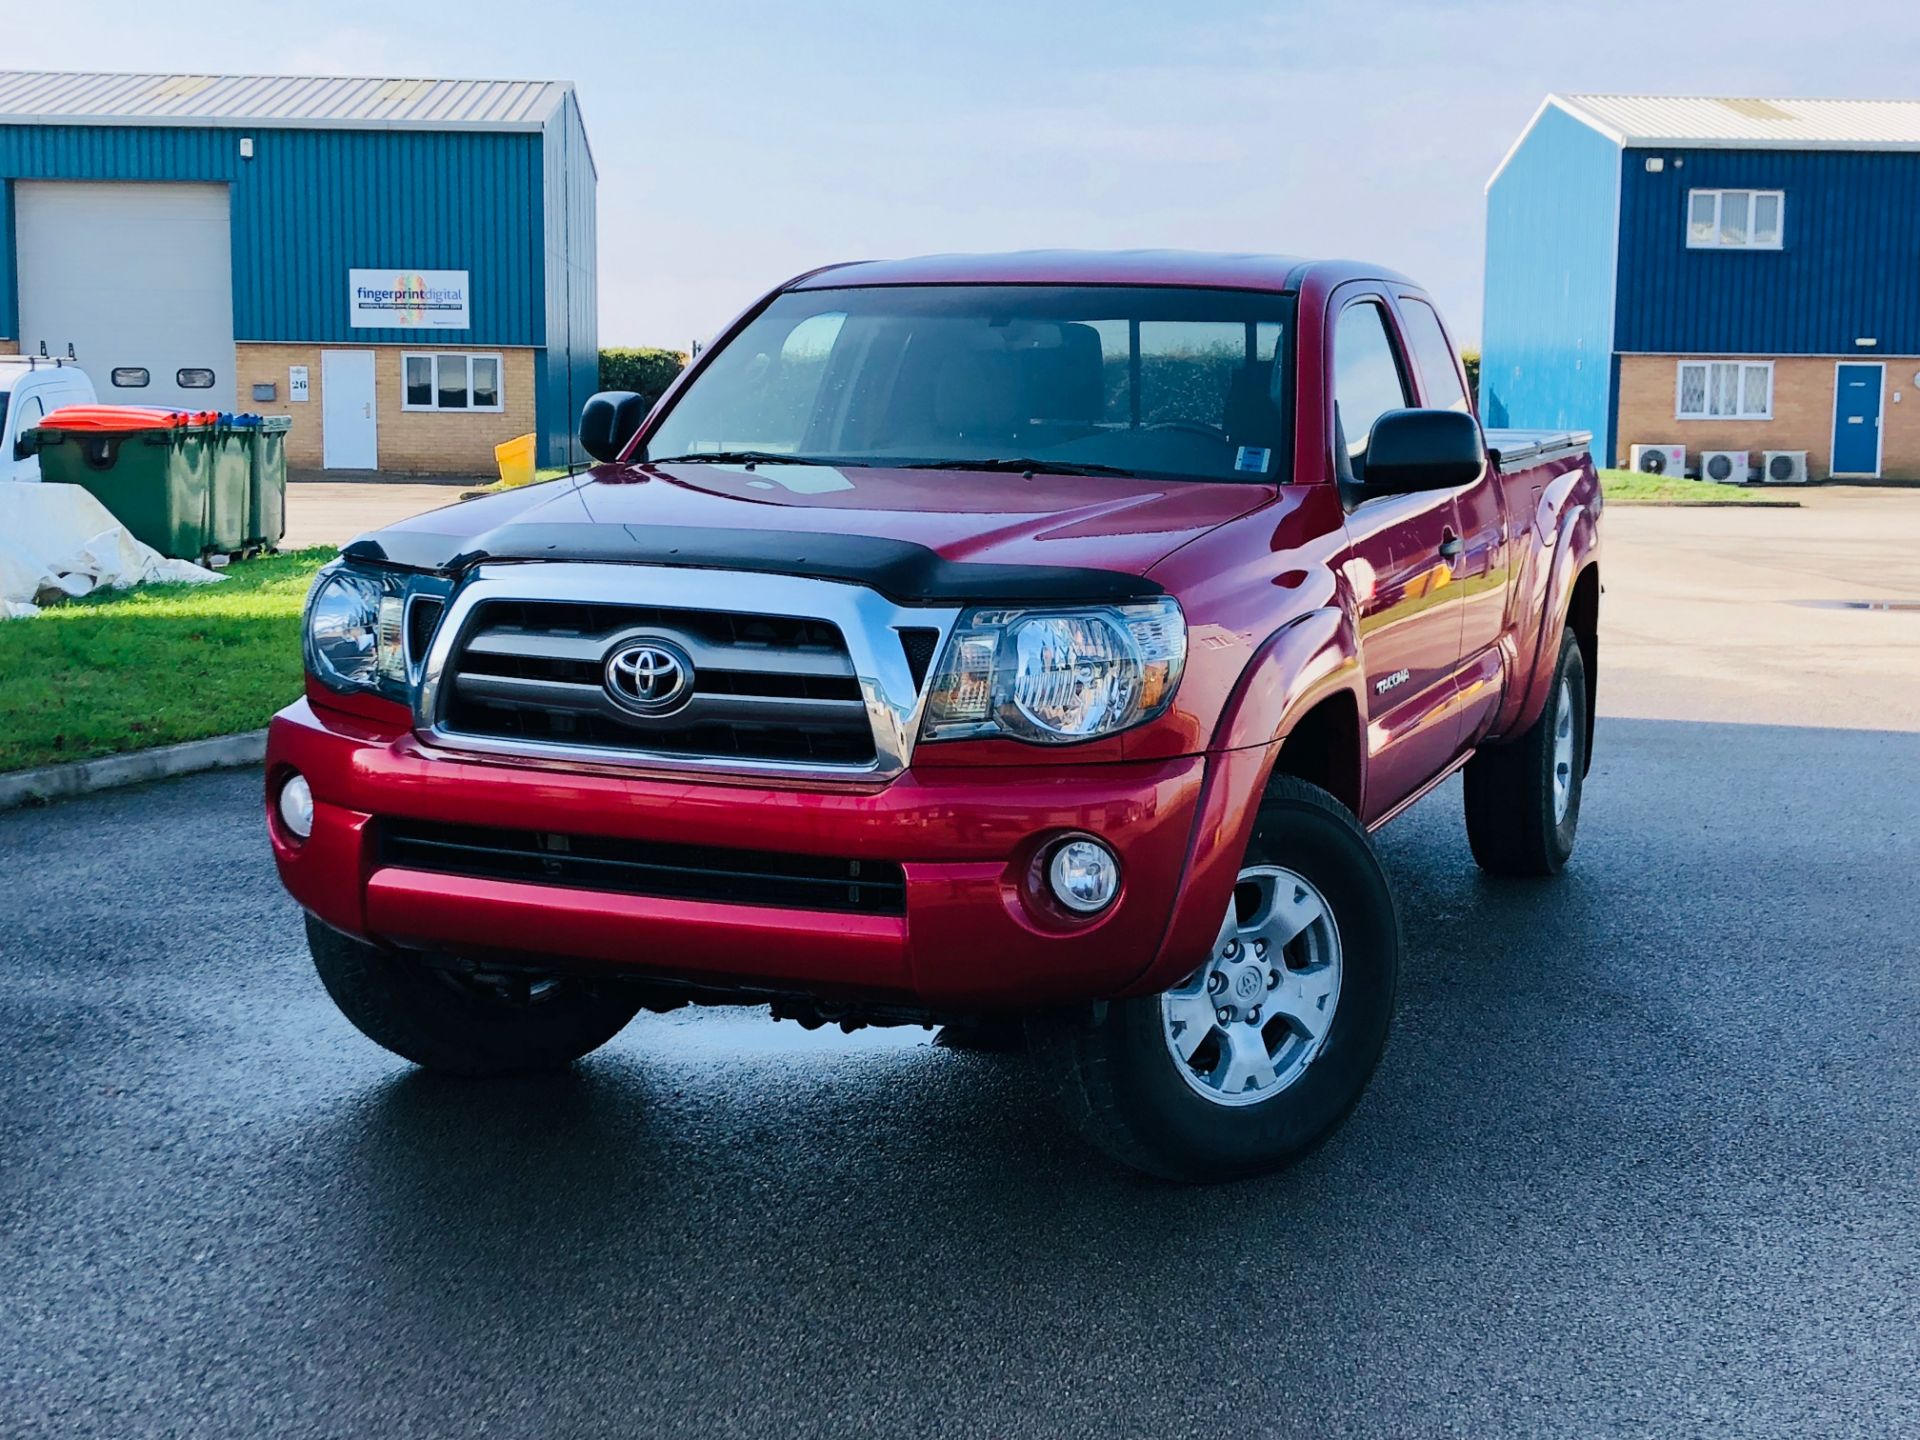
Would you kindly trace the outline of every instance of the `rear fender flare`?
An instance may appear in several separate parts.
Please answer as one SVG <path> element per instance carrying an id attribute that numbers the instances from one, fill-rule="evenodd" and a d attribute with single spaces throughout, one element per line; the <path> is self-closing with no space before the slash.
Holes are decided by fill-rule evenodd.
<path id="1" fill-rule="evenodd" d="M 1565 629 L 1575 583 L 1595 554 L 1598 528 L 1592 511 L 1585 504 L 1574 504 L 1562 516 L 1554 534 L 1552 567 L 1531 664 L 1521 690 L 1524 697 L 1503 732 L 1506 737 L 1521 735 L 1537 721 L 1546 704 L 1551 679 L 1558 662 L 1562 634 Z"/>

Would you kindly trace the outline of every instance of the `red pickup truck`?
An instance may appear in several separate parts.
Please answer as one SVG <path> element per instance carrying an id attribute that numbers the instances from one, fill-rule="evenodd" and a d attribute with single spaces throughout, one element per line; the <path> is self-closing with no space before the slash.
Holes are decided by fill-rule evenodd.
<path id="1" fill-rule="evenodd" d="M 375 1042 L 420 1065 L 471 1074 L 565 1065 L 611 1039 L 640 1008 L 756 1003 L 808 1024 L 943 1024 L 979 1036 L 1015 1017 L 1050 1089 L 1083 1134 L 1125 1162 L 1177 1180 L 1219 1179 L 1291 1163 L 1327 1136 L 1358 1101 L 1386 1043 L 1403 945 L 1394 899 L 1369 835 L 1463 766 L 1468 841 L 1489 872 L 1549 876 L 1569 858 L 1591 749 L 1601 493 L 1583 435 L 1482 431 L 1440 316 L 1420 288 L 1377 266 L 1271 257 L 1141 253 L 946 257 L 835 266 L 796 278 L 747 310 L 657 403 L 601 393 L 581 418 L 593 471 L 435 511 L 355 541 L 316 581 L 306 612 L 306 695 L 273 720 L 265 776 L 270 839 L 324 984 L 347 1017 Z"/>

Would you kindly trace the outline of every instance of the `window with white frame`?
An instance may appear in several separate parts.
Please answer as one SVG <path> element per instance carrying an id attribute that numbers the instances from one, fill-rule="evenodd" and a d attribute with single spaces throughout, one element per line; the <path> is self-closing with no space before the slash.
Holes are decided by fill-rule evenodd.
<path id="1" fill-rule="evenodd" d="M 476 354 L 456 352 L 411 352 L 402 354 L 403 386 L 403 410 L 415 411 L 428 410 L 498 412 L 503 408 L 501 391 L 502 357 L 497 354 Z"/>
<path id="2" fill-rule="evenodd" d="M 1729 361 L 1683 361 L 1678 364 L 1676 416 L 1681 419 L 1771 419 L 1773 362 Z"/>
<path id="3" fill-rule="evenodd" d="M 1776 190 L 1701 189 L 1689 191 L 1687 234 L 1688 248 L 1727 248 L 1780 249 L 1782 244 L 1784 192 Z"/>

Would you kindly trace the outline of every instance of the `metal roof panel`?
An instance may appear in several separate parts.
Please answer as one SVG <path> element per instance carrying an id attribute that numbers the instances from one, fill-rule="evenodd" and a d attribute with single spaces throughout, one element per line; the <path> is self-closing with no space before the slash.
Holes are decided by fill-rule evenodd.
<path id="1" fill-rule="evenodd" d="M 571 82 L 526 80 L 468 80 L 424 78 L 13 71 L 0 71 L 0 124 L 255 126 L 448 130 L 538 130 L 560 109 Z"/>
<path id="2" fill-rule="evenodd" d="M 1920 149 L 1920 100 L 1881 100 L 1603 95 L 1551 96 L 1552 101 L 1619 143 L 1636 147 L 1656 144 L 1759 149 Z"/>

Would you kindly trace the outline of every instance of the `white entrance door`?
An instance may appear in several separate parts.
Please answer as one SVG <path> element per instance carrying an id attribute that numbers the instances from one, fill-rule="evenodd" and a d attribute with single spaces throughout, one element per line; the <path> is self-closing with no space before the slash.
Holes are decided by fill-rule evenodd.
<path id="1" fill-rule="evenodd" d="M 372 470 L 378 467 L 377 426 L 375 410 L 375 351 L 327 351 L 321 353 L 321 392 L 323 463 L 326 469 Z"/>

